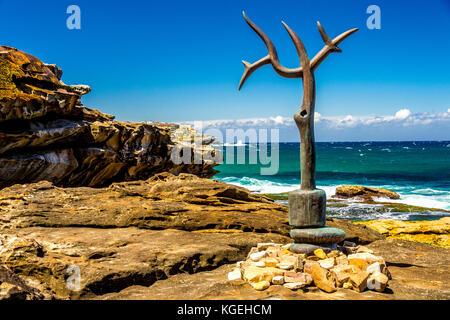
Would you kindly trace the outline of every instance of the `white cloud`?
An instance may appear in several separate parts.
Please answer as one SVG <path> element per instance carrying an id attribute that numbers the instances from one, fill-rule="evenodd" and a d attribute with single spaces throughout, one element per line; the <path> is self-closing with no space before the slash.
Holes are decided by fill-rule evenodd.
<path id="1" fill-rule="evenodd" d="M 415 139 L 422 140 L 428 137 L 438 137 L 445 140 L 450 139 L 450 108 L 447 112 L 437 113 L 413 113 L 408 109 L 400 109 L 394 115 L 378 116 L 373 115 L 363 116 L 348 115 L 342 116 L 325 116 L 315 112 L 316 133 L 328 141 L 335 137 L 341 139 L 350 139 L 346 136 L 362 139 L 387 139 L 391 140 L 404 139 Z M 279 115 L 274 117 L 264 118 L 235 119 L 221 120 L 200 121 L 203 130 L 212 129 L 217 129 L 221 130 L 230 129 L 242 129 L 246 130 L 250 128 L 259 129 L 264 129 L 278 128 L 282 132 L 291 132 L 285 136 L 287 140 L 297 138 L 298 132 L 293 117 L 284 117 Z M 192 125 L 193 121 L 182 123 Z M 366 133 L 370 133 L 370 136 L 365 137 Z"/>
<path id="2" fill-rule="evenodd" d="M 413 114 L 409 109 L 402 109 L 396 112 L 394 116 L 390 115 L 384 116 L 354 116 L 350 115 L 342 116 L 324 116 L 316 112 L 315 115 L 315 122 L 331 128 L 339 128 L 363 126 L 373 126 L 385 124 L 392 124 L 409 126 L 410 125 L 425 125 L 437 122 L 450 122 L 450 109 L 442 113 L 417 113 Z M 235 119 L 221 120 L 211 120 L 201 121 L 203 127 L 229 128 L 236 127 L 281 127 L 296 126 L 292 117 L 283 117 L 279 115 L 274 117 L 264 118 Z M 192 120 L 183 124 L 194 124 Z"/>
<path id="3" fill-rule="evenodd" d="M 283 117 L 279 115 L 280 116 L 275 116 L 277 117 L 273 118 L 273 120 L 275 123 L 279 123 L 279 124 L 283 123 Z"/>
<path id="4" fill-rule="evenodd" d="M 408 109 L 402 109 L 396 112 L 394 117 L 397 119 L 398 119 L 402 120 L 407 118 L 411 115 L 411 111 Z"/>

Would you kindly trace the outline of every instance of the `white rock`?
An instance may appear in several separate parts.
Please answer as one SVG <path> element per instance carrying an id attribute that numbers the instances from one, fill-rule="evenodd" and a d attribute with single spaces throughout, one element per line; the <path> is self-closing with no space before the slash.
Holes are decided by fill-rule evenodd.
<path id="1" fill-rule="evenodd" d="M 329 270 L 335 266 L 335 259 L 333 258 L 329 258 L 321 260 L 318 261 L 321 267 Z"/>
<path id="2" fill-rule="evenodd" d="M 258 261 L 265 257 L 266 257 L 267 254 L 266 251 L 261 251 L 257 252 L 250 254 L 250 259 L 253 261 Z"/>
<path id="3" fill-rule="evenodd" d="M 241 279 L 241 270 L 238 268 L 234 268 L 233 271 L 229 272 L 228 275 L 228 280 L 231 281 Z"/>
<path id="4" fill-rule="evenodd" d="M 291 255 L 283 255 L 280 259 L 280 263 L 278 264 L 277 265 L 278 268 L 285 270 L 289 270 L 295 268 L 300 264 L 301 264 L 301 261 L 299 261 L 299 257 Z"/>
<path id="5" fill-rule="evenodd" d="M 296 282 L 292 283 L 285 283 L 284 286 L 285 287 L 289 289 L 294 290 L 301 288 L 305 286 L 305 283 L 300 283 L 302 282 L 295 283 Z"/>
<path id="6" fill-rule="evenodd" d="M 383 292 L 385 289 L 387 285 L 389 279 L 386 275 L 380 272 L 376 272 L 372 274 L 371 274 L 367 280 L 367 286 L 370 290 L 374 290 L 378 292 Z"/>
<path id="7" fill-rule="evenodd" d="M 284 245 L 281 247 L 281 248 L 285 250 L 289 250 L 291 246 L 291 243 L 288 244 Z"/>
<path id="8" fill-rule="evenodd" d="M 370 274 L 376 273 L 377 272 L 381 272 L 381 267 L 379 262 L 376 262 L 372 264 L 367 267 L 366 271 Z"/>
<path id="9" fill-rule="evenodd" d="M 295 267 L 293 266 L 295 265 L 291 264 L 280 263 L 276 265 L 279 269 L 288 270 L 292 269 Z"/>
<path id="10" fill-rule="evenodd" d="M 265 265 L 264 261 L 258 261 L 256 262 L 252 265 L 263 268 L 267 265 Z"/>
<path id="11" fill-rule="evenodd" d="M 283 285 L 284 283 L 284 276 L 276 276 L 272 278 L 272 283 L 276 285 Z"/>

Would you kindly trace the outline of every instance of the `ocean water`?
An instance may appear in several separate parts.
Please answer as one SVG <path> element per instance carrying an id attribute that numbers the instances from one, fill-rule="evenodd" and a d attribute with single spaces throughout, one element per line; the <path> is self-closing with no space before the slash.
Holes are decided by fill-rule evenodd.
<path id="1" fill-rule="evenodd" d="M 450 141 L 441 141 L 425 142 L 344 142 L 316 143 L 316 186 L 326 191 L 328 199 L 334 194 L 337 186 L 345 184 L 355 184 L 378 188 L 385 188 L 397 192 L 400 196 L 399 200 L 379 199 L 386 202 L 396 202 L 423 207 L 450 210 Z M 288 192 L 299 188 L 300 180 L 300 169 L 299 143 L 279 143 L 279 169 L 276 175 L 261 175 L 261 168 L 269 165 L 249 164 L 248 152 L 253 148 L 260 148 L 256 145 L 239 145 L 234 147 L 236 154 L 239 148 L 246 151 L 246 161 L 242 164 L 231 164 L 225 163 L 215 168 L 220 171 L 214 178 L 225 182 L 244 187 L 258 193 L 279 193 Z M 377 206 L 369 206 L 353 202 L 349 207 L 334 209 L 337 216 L 348 218 L 359 219 L 388 218 L 405 220 L 434 219 L 450 214 L 437 211 L 420 213 L 414 212 L 403 213 L 391 212 L 379 212 Z M 226 148 L 224 148 L 224 160 L 226 156 Z"/>

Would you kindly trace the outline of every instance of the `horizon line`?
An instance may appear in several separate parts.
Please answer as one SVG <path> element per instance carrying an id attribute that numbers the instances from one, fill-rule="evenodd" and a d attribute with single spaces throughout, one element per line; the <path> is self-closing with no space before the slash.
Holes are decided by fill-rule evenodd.
<path id="1" fill-rule="evenodd" d="M 358 142 L 362 143 L 375 142 L 437 142 L 450 143 L 450 140 L 361 140 L 347 141 L 339 141 L 335 140 L 337 141 L 315 141 L 315 143 L 353 143 Z M 281 141 L 277 143 L 299 143 L 300 145 L 300 141 Z M 240 143 L 245 144 L 256 144 L 254 143 L 244 142 L 240 141 Z M 273 143 L 271 142 L 264 142 L 267 143 Z M 256 143 L 260 143 L 262 142 L 258 142 Z"/>

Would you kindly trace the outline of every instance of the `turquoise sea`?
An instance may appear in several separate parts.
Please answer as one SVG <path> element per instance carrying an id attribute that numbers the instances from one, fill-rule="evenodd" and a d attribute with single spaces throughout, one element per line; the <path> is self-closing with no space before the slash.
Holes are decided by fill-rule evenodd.
<path id="1" fill-rule="evenodd" d="M 320 142 L 316 143 L 317 160 L 316 165 L 316 175 L 317 187 L 326 191 L 328 199 L 333 195 L 337 186 L 345 184 L 355 184 L 392 190 L 400 194 L 400 200 L 387 200 L 391 202 L 398 202 L 423 207 L 450 210 L 450 141 L 440 141 L 426 142 Z M 249 164 L 248 152 L 254 148 L 259 148 L 258 145 L 245 144 L 240 146 L 234 146 L 236 154 L 239 148 L 247 153 L 245 164 L 229 164 L 225 163 L 215 168 L 221 172 L 212 178 L 243 187 L 259 193 L 281 193 L 298 189 L 300 181 L 300 169 L 299 143 L 279 143 L 279 169 L 276 175 L 261 175 L 260 168 L 269 165 Z M 336 212 L 340 217 L 368 219 L 388 218 L 405 220 L 434 219 L 450 214 L 445 212 L 434 211 L 420 213 L 414 212 L 401 213 L 391 212 L 379 212 L 372 207 L 356 203 L 348 208 L 339 208 L 340 212 Z M 224 160 L 226 156 L 226 148 L 224 148 Z"/>

